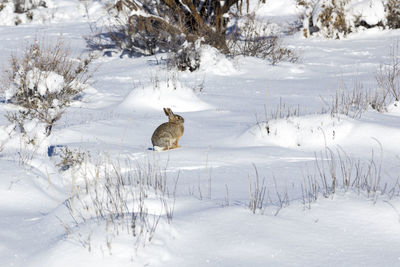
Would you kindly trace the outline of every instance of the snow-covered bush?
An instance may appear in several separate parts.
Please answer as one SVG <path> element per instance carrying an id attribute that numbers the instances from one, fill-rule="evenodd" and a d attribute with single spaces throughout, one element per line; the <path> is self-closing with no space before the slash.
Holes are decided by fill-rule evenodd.
<path id="1" fill-rule="evenodd" d="M 18 13 L 23 13 L 40 6 L 42 7 L 46 7 L 46 1 L 42 0 L 11 0 L 13 1 L 8 1 L 13 3 L 15 8 L 15 12 Z"/>
<path id="2" fill-rule="evenodd" d="M 400 28 L 400 1 L 396 0 L 388 0 L 388 1 L 385 7 L 386 8 L 387 16 L 387 26 L 390 28 L 395 29 Z"/>
<path id="3" fill-rule="evenodd" d="M 6 70 L 4 74 L 4 79 L 0 87 L 0 91 L 4 93 L 4 96 L 7 102 L 12 103 L 20 107 L 18 111 L 7 116 L 10 121 L 18 126 L 23 134 L 26 132 L 24 123 L 29 120 L 37 120 L 44 125 L 46 137 L 50 135 L 54 124 L 60 119 L 64 111 L 69 105 L 87 86 L 87 82 L 90 77 L 89 66 L 94 57 L 82 59 L 78 58 L 76 59 L 70 58 L 70 50 L 64 46 L 62 40 L 58 40 L 54 45 L 47 45 L 43 42 L 36 41 L 32 44 L 26 47 L 21 56 L 15 54 L 10 57 L 10 69 Z"/>
<path id="4" fill-rule="evenodd" d="M 192 72 L 200 68 L 200 59 L 201 39 L 200 39 L 194 43 L 187 43 L 189 42 L 184 43 L 182 47 L 178 51 L 170 53 L 168 58 L 167 63 L 169 67 L 176 67 L 178 70 L 183 71 L 188 70 Z"/>
<path id="5" fill-rule="evenodd" d="M 47 8 L 47 2 L 51 1 L 49 0 L 3 0 L 0 4 L 0 20 L 2 24 L 11 25 L 16 25 L 30 21 L 33 19 L 34 13 L 31 11 L 38 8 Z"/>
<path id="6" fill-rule="evenodd" d="M 233 32 L 229 36 L 227 44 L 231 54 L 235 56 L 239 55 L 255 57 L 268 60 L 274 65 L 282 61 L 297 62 L 299 58 L 297 54 L 291 49 L 284 46 L 280 37 L 272 32 L 269 28 L 267 23 L 257 20 L 255 14 L 248 14 L 240 19 L 238 24 L 234 28 Z"/>
<path id="7" fill-rule="evenodd" d="M 240 0 L 218 1 L 207 1 L 185 0 L 176 1 L 158 0 L 118 0 L 113 7 L 109 9 L 110 17 L 102 21 L 98 27 L 101 30 L 96 30 L 92 35 L 87 37 L 88 45 L 95 49 L 116 49 L 132 56 L 137 55 L 152 55 L 162 52 L 178 52 L 184 47 L 186 43 L 194 43 L 201 38 L 203 43 L 214 47 L 224 53 L 229 52 L 226 42 L 226 35 L 228 30 L 228 23 L 234 12 L 238 12 L 243 5 L 249 5 L 249 1 Z"/>
<path id="8" fill-rule="evenodd" d="M 269 60 L 274 64 L 283 61 L 297 61 L 298 57 L 293 50 L 283 46 L 279 36 L 268 31 L 265 23 L 261 23 L 255 19 L 255 15 L 241 15 L 243 5 L 249 6 L 249 1 L 236 0 L 224 1 L 196 1 L 192 0 L 176 1 L 154 0 L 119 0 L 109 11 L 110 16 L 104 19 L 92 29 L 93 34 L 86 36 L 87 43 L 92 49 L 106 51 L 106 53 L 119 51 L 130 56 L 154 55 L 158 53 L 170 53 L 168 63 L 181 70 L 188 70 L 192 71 L 199 68 L 200 58 L 199 43 L 211 46 L 226 54 L 253 56 Z M 228 22 L 233 17 L 241 24 L 232 28 Z"/>
<path id="9" fill-rule="evenodd" d="M 316 33 L 321 36 L 327 38 L 334 38 L 339 39 L 345 37 L 351 32 L 355 32 L 360 28 L 369 28 L 378 26 L 383 27 L 387 26 L 390 27 L 388 20 L 389 14 L 393 14 L 397 1 L 395 0 L 390 5 L 389 3 L 385 6 L 386 1 L 382 0 L 363 0 L 359 1 L 353 0 L 297 0 L 297 5 L 303 8 L 303 35 L 306 37 Z M 396 15 L 390 15 L 394 17 L 390 21 L 395 20 Z M 392 8 L 390 10 L 389 4 Z"/>
<path id="10" fill-rule="evenodd" d="M 206 4 L 202 1 L 189 0 L 179 1 L 153 0 L 118 0 L 110 11 L 110 19 L 105 21 L 101 28 L 100 32 L 97 37 L 88 37 L 89 45 L 95 48 L 114 47 L 122 51 L 131 55 L 154 55 L 155 53 L 177 51 L 182 47 L 185 42 L 193 42 L 203 37 L 203 42 L 215 47 L 222 51 L 227 52 L 225 38 L 230 8 L 240 0 L 220 1 L 210 1 Z"/>

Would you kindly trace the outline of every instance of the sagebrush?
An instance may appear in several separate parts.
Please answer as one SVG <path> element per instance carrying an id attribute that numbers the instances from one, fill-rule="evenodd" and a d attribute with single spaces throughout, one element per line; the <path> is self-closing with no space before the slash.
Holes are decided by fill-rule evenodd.
<path id="1" fill-rule="evenodd" d="M 25 121 L 30 120 L 37 120 L 45 125 L 45 134 L 49 136 L 55 123 L 60 119 L 65 110 L 70 104 L 75 99 L 79 96 L 88 85 L 88 81 L 92 73 L 89 67 L 94 58 L 92 55 L 86 58 L 74 58 L 70 49 L 65 45 L 64 40 L 60 39 L 53 44 L 49 44 L 44 41 L 36 40 L 24 48 L 21 54 L 12 54 L 9 61 L 9 68 L 5 70 L 2 83 L 0 85 L 0 89 L 4 94 L 6 101 L 20 107 L 19 111 L 8 114 L 7 118 L 13 123 L 17 123 L 21 130 L 21 133 L 25 131 L 23 126 Z"/>
<path id="2" fill-rule="evenodd" d="M 228 38 L 227 43 L 230 53 L 235 56 L 239 55 L 256 57 L 270 61 L 273 66 L 282 61 L 288 61 L 293 63 L 299 61 L 299 56 L 294 50 L 284 46 L 283 42 L 279 35 L 272 32 L 269 28 L 269 22 L 258 21 L 254 13 L 241 16 L 242 23 L 234 27 Z"/>

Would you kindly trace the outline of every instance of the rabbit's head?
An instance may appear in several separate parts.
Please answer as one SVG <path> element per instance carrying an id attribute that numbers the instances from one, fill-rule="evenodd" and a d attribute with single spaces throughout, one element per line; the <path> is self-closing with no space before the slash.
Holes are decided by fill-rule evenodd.
<path id="1" fill-rule="evenodd" d="M 184 118 L 181 116 L 173 113 L 171 109 L 169 108 L 164 108 L 164 113 L 165 111 L 166 116 L 168 116 L 170 124 L 171 123 L 183 124 L 184 122 Z"/>

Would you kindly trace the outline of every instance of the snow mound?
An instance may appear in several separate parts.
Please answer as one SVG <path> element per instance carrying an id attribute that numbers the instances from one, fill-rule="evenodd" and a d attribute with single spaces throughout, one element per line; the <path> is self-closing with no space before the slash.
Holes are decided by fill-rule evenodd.
<path id="1" fill-rule="evenodd" d="M 35 153 L 39 155 L 46 155 L 49 144 L 49 139 L 45 133 L 46 124 L 42 123 L 37 119 L 33 119 L 24 123 L 25 133 L 21 133 L 18 129 L 18 125 L 12 124 L 5 126 L 0 126 L 0 151 L 4 148 L 4 152 L 15 153 L 15 151 L 20 151 L 19 154 L 29 155 L 30 154 Z"/>
<path id="2" fill-rule="evenodd" d="M 396 101 L 392 103 L 388 106 L 388 112 L 392 115 L 396 115 L 400 116 L 400 102 L 398 101 Z"/>
<path id="3" fill-rule="evenodd" d="M 296 1 L 292 0 L 268 0 L 265 4 L 261 4 L 259 8 L 255 10 L 256 15 L 260 17 L 271 17 L 278 16 L 293 15 L 297 15 L 299 11 L 296 5 Z"/>
<path id="4" fill-rule="evenodd" d="M 363 1 L 352 1 L 349 3 L 348 10 L 348 14 L 354 17 L 354 18 L 359 16 L 360 20 L 366 21 L 365 22 L 369 25 L 376 25 L 380 22 L 386 21 L 385 20 L 386 15 L 385 11 L 384 2 L 380 1 L 369 0 L 365 0 Z"/>
<path id="5" fill-rule="evenodd" d="M 220 53 L 217 49 L 206 45 L 201 48 L 200 57 L 200 69 L 205 72 L 217 75 L 224 76 L 229 76 L 234 75 L 240 73 L 235 67 L 233 63 L 224 55 Z"/>
<path id="6" fill-rule="evenodd" d="M 346 138 L 351 132 L 353 125 L 348 118 L 333 118 L 327 114 L 322 115 L 310 115 L 302 117 L 293 117 L 271 121 L 267 123 L 261 123 L 251 128 L 239 137 L 239 144 L 250 146 L 260 146 L 267 145 L 291 148 L 300 147 L 312 149 L 337 144 L 346 139 Z"/>
<path id="7" fill-rule="evenodd" d="M 120 105 L 120 108 L 130 110 L 138 108 L 145 109 L 154 109 L 159 110 L 165 107 L 168 107 L 177 112 L 186 112 L 206 110 L 210 109 L 213 107 L 199 99 L 192 88 L 189 88 L 183 85 L 178 81 L 170 80 L 157 82 L 156 84 L 142 88 L 134 89 L 124 100 Z"/>

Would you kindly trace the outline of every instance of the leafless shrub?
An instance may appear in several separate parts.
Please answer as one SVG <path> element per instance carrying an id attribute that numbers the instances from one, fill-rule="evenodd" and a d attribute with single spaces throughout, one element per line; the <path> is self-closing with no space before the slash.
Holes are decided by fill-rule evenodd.
<path id="1" fill-rule="evenodd" d="M 60 162 L 55 165 L 62 171 L 68 170 L 70 168 L 75 166 L 79 166 L 90 156 L 88 152 L 84 152 L 77 149 L 73 150 L 69 149 L 67 146 L 61 148 L 60 155 Z"/>
<path id="2" fill-rule="evenodd" d="M 92 76 L 89 67 L 94 58 L 92 55 L 87 58 L 71 58 L 71 52 L 64 44 L 64 40 L 60 39 L 54 44 L 47 44 L 43 41 L 36 40 L 25 48 L 21 55 L 13 54 L 9 60 L 10 68 L 5 71 L 3 81 L 0 85 L 0 89 L 5 95 L 7 102 L 17 105 L 22 108 L 17 112 L 6 115 L 10 122 L 15 124 L 19 127 L 21 132 L 25 133 L 24 122 L 28 120 L 36 119 L 45 124 L 45 134 L 49 136 L 55 123 L 60 119 L 63 113 L 72 101 L 78 97 L 87 86 L 88 79 Z"/>
<path id="3" fill-rule="evenodd" d="M 398 41 L 394 46 L 391 47 L 389 55 L 389 62 L 381 64 L 376 76 L 376 79 L 379 87 L 389 95 L 396 101 L 400 101 L 400 46 Z"/>
<path id="4" fill-rule="evenodd" d="M 239 55 L 256 57 L 270 61 L 273 66 L 283 61 L 288 61 L 293 63 L 298 61 L 299 57 L 293 50 L 283 46 L 282 40 L 277 35 L 270 32 L 267 23 L 261 23 L 256 20 L 255 14 L 250 14 L 245 16 L 243 25 L 236 26 L 233 31 L 229 36 L 227 43 L 231 54 L 235 56 Z"/>
<path id="5" fill-rule="evenodd" d="M 228 18 L 230 8 L 241 0 L 230 0 L 222 2 L 218 1 L 203 1 L 185 0 L 181 1 L 159 0 L 118 0 L 110 10 L 110 13 L 113 18 L 111 23 L 104 28 L 95 38 L 91 37 L 87 38 L 89 46 L 95 49 L 111 48 L 114 47 L 132 56 L 139 55 L 153 55 L 160 52 L 177 52 L 185 42 L 193 43 L 199 39 L 223 52 L 227 52 L 227 47 L 225 42 Z"/>

